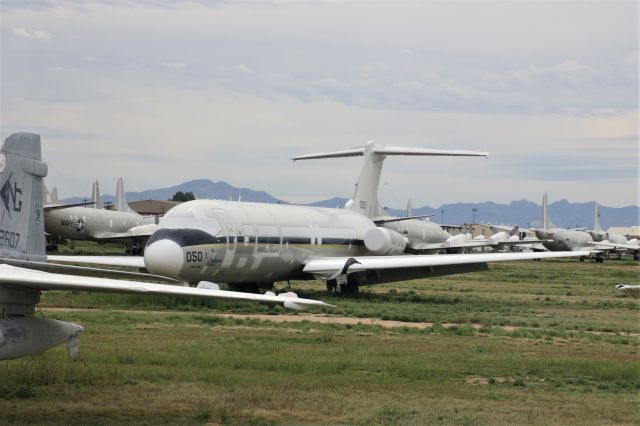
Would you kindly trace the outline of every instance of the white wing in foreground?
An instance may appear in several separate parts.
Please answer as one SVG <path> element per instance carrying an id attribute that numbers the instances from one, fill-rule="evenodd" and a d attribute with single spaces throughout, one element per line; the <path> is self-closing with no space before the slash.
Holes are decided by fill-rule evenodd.
<path id="1" fill-rule="evenodd" d="M 354 259 L 357 263 L 349 262 L 348 273 L 372 270 L 399 270 L 413 268 L 425 268 L 439 266 L 474 264 L 493 262 L 569 257 L 588 256 L 590 252 L 586 251 L 564 251 L 566 252 L 506 253 L 466 254 L 435 255 L 366 256 L 348 258 L 344 257 L 336 258 L 316 258 L 308 260 L 302 272 L 310 273 L 322 277 L 332 277 L 340 273 L 349 259 Z"/>
<path id="2" fill-rule="evenodd" d="M 139 268 L 145 268 L 144 259 L 142 256 L 77 256 L 55 255 L 48 255 L 47 260 L 51 262 L 71 263 L 92 264 Z"/>
<path id="3" fill-rule="evenodd" d="M 332 306 L 323 302 L 315 300 L 298 298 L 294 293 L 287 293 L 279 295 L 262 295 L 211 289 L 131 281 L 57 274 L 50 273 L 15 267 L 0 263 L 0 284 L 42 290 L 59 290 L 122 293 L 134 293 L 185 296 L 191 296 L 232 301 L 242 301 L 281 305 L 288 309 L 299 310 Z"/>

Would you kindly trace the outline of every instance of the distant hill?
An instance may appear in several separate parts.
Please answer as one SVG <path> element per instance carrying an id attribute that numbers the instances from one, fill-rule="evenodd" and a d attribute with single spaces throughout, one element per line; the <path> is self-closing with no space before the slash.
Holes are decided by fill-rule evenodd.
<path id="1" fill-rule="evenodd" d="M 541 205 L 525 200 L 518 200 L 505 205 L 492 202 L 446 204 L 436 208 L 425 206 L 413 209 L 413 214 L 418 215 L 434 214 L 433 221 L 439 223 L 442 219 L 442 210 L 444 210 L 444 224 L 458 225 L 471 222 L 473 217 L 472 209 L 476 208 L 476 223 L 485 223 L 515 225 L 522 227 L 535 227 L 540 225 Z M 134 201 L 150 199 L 166 200 L 171 198 L 177 191 L 192 192 L 200 199 L 228 199 L 257 202 L 288 204 L 287 202 L 278 199 L 263 191 L 257 191 L 246 188 L 237 188 L 225 182 L 214 182 L 208 179 L 200 179 L 186 182 L 172 187 L 135 192 L 127 192 L 127 201 Z M 571 203 L 565 199 L 549 204 L 550 218 L 554 225 L 567 228 L 580 227 L 592 228 L 593 223 L 594 203 Z M 601 224 L 604 229 L 614 226 L 631 226 L 640 224 L 640 207 L 634 206 L 615 208 L 600 206 Z M 311 206 L 336 208 L 345 206 L 347 198 L 335 197 L 330 199 L 307 204 Z M 406 214 L 404 209 L 388 208 L 388 213 L 394 216 L 402 216 Z M 83 197 L 72 197 L 63 200 L 66 204 L 83 202 Z M 115 197 L 111 195 L 102 195 L 103 202 L 113 202 Z"/>
<path id="2" fill-rule="evenodd" d="M 152 199 L 163 200 L 169 200 L 177 191 L 192 192 L 200 199 L 228 199 L 248 201 L 253 202 L 278 203 L 286 204 L 286 202 L 275 198 L 263 191 L 257 191 L 246 188 L 237 188 L 223 181 L 218 182 L 214 182 L 208 179 L 200 179 L 186 182 L 172 187 L 148 190 L 140 192 L 126 192 L 127 201 L 135 201 Z M 62 200 L 67 204 L 74 203 L 83 202 L 83 198 L 79 197 L 73 197 Z M 104 202 L 113 202 L 116 197 L 106 194 L 101 197 Z"/>

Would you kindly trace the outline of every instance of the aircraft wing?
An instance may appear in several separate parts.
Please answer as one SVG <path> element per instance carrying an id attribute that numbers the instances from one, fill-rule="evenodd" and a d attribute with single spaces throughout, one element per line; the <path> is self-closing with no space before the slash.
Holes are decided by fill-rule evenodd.
<path id="1" fill-rule="evenodd" d="M 80 203 L 61 205 L 45 205 L 43 208 L 44 211 L 60 210 L 75 207 L 84 207 L 95 204 L 95 202 L 82 202 L 84 203 Z"/>
<path id="2" fill-rule="evenodd" d="M 560 251 L 558 252 L 516 253 L 457 254 L 445 255 L 425 255 L 375 256 L 320 258 L 312 258 L 305 262 L 303 272 L 315 275 L 325 279 L 332 279 L 343 273 L 348 273 L 368 271 L 397 270 L 423 268 L 427 269 L 432 267 L 477 264 L 485 264 L 489 262 L 541 259 L 552 258 L 588 256 L 588 251 Z"/>
<path id="3" fill-rule="evenodd" d="M 77 256 L 55 255 L 47 255 L 47 260 L 51 262 L 62 263 L 72 263 L 91 264 L 126 267 L 138 268 L 145 269 L 144 258 L 141 256 Z"/>
<path id="4" fill-rule="evenodd" d="M 499 241 L 498 246 L 505 247 L 503 246 L 523 245 L 528 245 L 539 244 L 552 241 L 553 240 L 548 240 L 530 239 L 532 240 L 528 240 L 506 241 L 500 242 Z"/>
<path id="5" fill-rule="evenodd" d="M 150 237 L 153 232 L 157 229 L 158 225 L 156 224 L 146 224 L 144 225 L 136 226 L 124 232 L 117 233 L 113 232 L 99 232 L 92 235 L 93 239 L 107 241 L 111 240 L 113 241 L 122 240 L 141 239 Z"/>
<path id="6" fill-rule="evenodd" d="M 640 246 L 628 244 L 619 244 L 607 242 L 593 242 L 593 246 L 595 249 L 610 250 L 627 250 L 631 251 L 640 250 Z"/>
<path id="7" fill-rule="evenodd" d="M 288 309 L 301 310 L 326 306 L 333 306 L 317 300 L 299 298 L 293 293 L 284 293 L 280 295 L 270 294 L 263 295 L 229 291 L 207 288 L 211 283 L 195 288 L 185 286 L 169 285 L 143 282 L 58 274 L 11 266 L 6 264 L 0 264 L 0 284 L 39 290 L 58 290 L 121 293 L 134 293 L 200 297 L 233 301 L 242 301 L 281 305 Z"/>

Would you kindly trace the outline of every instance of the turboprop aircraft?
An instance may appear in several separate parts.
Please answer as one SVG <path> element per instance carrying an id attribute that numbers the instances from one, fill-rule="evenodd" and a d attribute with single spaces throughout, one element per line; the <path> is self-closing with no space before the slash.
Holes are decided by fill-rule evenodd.
<path id="1" fill-rule="evenodd" d="M 130 247 L 131 254 L 141 254 L 145 241 L 156 228 L 156 224 L 147 224 L 142 216 L 129 208 L 125 195 L 123 180 L 119 178 L 117 183 L 116 198 L 113 210 L 103 210 L 98 183 L 94 182 L 92 192 L 92 207 L 64 206 L 53 195 L 47 194 L 50 204 L 45 206 L 45 230 L 50 241 L 48 248 L 55 251 L 59 242 L 66 240 L 88 240 L 102 243 L 109 242 L 121 242 Z"/>
<path id="2" fill-rule="evenodd" d="M 326 306 L 323 302 L 299 298 L 293 293 L 257 295 L 253 294 L 223 291 L 212 283 L 202 282 L 196 288 L 143 282 L 139 279 L 158 278 L 150 275 L 127 273 L 92 268 L 57 265 L 45 262 L 45 246 L 42 178 L 47 175 L 47 164 L 41 161 L 40 137 L 36 134 L 18 133 L 8 137 L 0 150 L 0 208 L 1 212 L 0 223 L 0 360 L 9 359 L 35 354 L 66 342 L 70 356 L 75 357 L 79 354 L 79 338 L 84 330 L 82 326 L 57 320 L 34 317 L 35 307 L 39 302 L 41 290 L 59 290 L 192 296 L 228 300 L 259 302 L 297 310 Z M 137 277 L 137 281 L 103 278 L 95 278 L 95 275 Z"/>
<path id="3" fill-rule="evenodd" d="M 538 245 L 546 241 L 533 238 L 526 238 L 521 240 L 519 237 L 519 227 L 515 226 L 507 232 L 508 231 L 501 230 L 494 226 L 490 226 L 490 230 L 494 233 L 487 240 L 487 246 L 496 251 L 502 251 L 507 249 L 512 251 L 526 249 L 538 249 Z"/>
<path id="4" fill-rule="evenodd" d="M 529 253 L 500 253 L 465 255 L 404 255 L 407 241 L 403 235 L 390 229 L 378 227 L 372 218 L 378 210 L 377 193 L 383 160 L 389 155 L 486 156 L 486 153 L 386 146 L 369 143 L 363 147 L 336 152 L 298 156 L 293 160 L 363 156 L 363 165 L 353 197 L 343 209 L 216 200 L 196 200 L 183 203 L 171 209 L 148 241 L 143 258 L 113 259 L 106 257 L 72 256 L 50 256 L 50 260 L 145 267 L 149 272 L 189 282 L 205 280 L 231 284 L 232 288 L 254 291 L 259 287 L 270 287 L 277 281 L 318 278 L 326 281 L 327 289 L 342 293 L 358 292 L 359 286 L 485 270 L 488 262 L 588 255 L 588 252 Z"/>
<path id="5" fill-rule="evenodd" d="M 544 240 L 548 240 L 543 243 L 544 247 L 551 251 L 570 251 L 587 252 L 588 254 L 580 257 L 580 261 L 593 254 L 596 262 L 600 263 L 604 262 L 604 257 L 608 249 L 600 247 L 594 243 L 590 234 L 584 231 L 578 230 L 572 230 L 553 227 L 549 219 L 547 195 L 546 192 L 543 197 L 542 214 L 542 228 L 533 229 L 538 239 Z"/>
<path id="6" fill-rule="evenodd" d="M 622 254 L 627 252 L 633 254 L 633 260 L 637 261 L 640 260 L 640 245 L 637 239 L 628 240 L 624 235 L 613 233 L 605 232 L 600 225 L 599 218 L 600 217 L 598 204 L 596 201 L 595 205 L 593 230 L 589 232 L 593 239 L 596 245 L 600 247 L 609 248 L 611 252 L 616 253 L 621 256 Z"/>

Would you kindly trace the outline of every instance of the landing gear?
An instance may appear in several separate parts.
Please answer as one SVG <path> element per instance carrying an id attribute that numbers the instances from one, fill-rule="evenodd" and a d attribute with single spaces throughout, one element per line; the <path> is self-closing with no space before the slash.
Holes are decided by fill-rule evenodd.
<path id="1" fill-rule="evenodd" d="M 595 261 L 597 263 L 604 263 L 604 256 L 600 254 L 596 256 Z"/>
<path id="2" fill-rule="evenodd" d="M 636 252 L 638 251 L 634 252 L 633 256 L 633 260 L 636 261 L 640 261 L 640 252 Z"/>
<path id="3" fill-rule="evenodd" d="M 581 256 L 579 259 L 580 262 L 584 262 L 585 260 L 585 256 Z"/>
<path id="4" fill-rule="evenodd" d="M 59 249 L 57 244 L 48 244 L 46 247 L 46 252 L 58 252 Z"/>
<path id="5" fill-rule="evenodd" d="M 359 285 L 354 278 L 346 277 L 341 280 L 339 276 L 337 279 L 328 280 L 326 283 L 328 293 L 329 292 L 334 292 L 339 295 L 354 295 L 359 293 Z"/>

